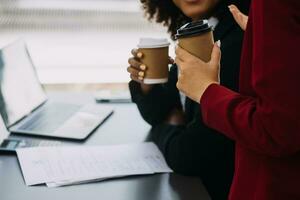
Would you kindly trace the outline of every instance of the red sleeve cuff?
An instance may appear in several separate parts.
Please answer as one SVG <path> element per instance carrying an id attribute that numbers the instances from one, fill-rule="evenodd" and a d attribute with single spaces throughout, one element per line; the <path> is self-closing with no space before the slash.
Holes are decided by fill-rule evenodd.
<path id="1" fill-rule="evenodd" d="M 227 101 L 232 99 L 232 98 L 236 97 L 237 93 L 225 87 L 218 84 L 211 84 L 205 91 L 200 100 L 200 105 L 203 119 L 206 125 L 210 126 L 208 127 L 221 131 L 223 126 L 224 128 L 226 125 L 226 120 L 221 120 L 228 117 L 227 114 L 228 112 L 226 108 L 226 103 Z"/>
<path id="2" fill-rule="evenodd" d="M 207 88 L 204 92 L 200 100 L 200 107 L 202 112 L 202 116 L 204 121 L 207 122 L 208 115 L 209 111 L 210 102 L 214 99 L 216 99 L 218 95 L 216 91 L 217 91 L 217 87 L 221 86 L 217 84 L 212 84 L 207 87 Z"/>

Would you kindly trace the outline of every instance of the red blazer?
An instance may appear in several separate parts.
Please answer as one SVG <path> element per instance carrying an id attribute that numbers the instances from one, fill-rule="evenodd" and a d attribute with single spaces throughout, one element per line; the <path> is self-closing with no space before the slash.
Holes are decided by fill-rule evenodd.
<path id="1" fill-rule="evenodd" d="M 300 0 L 252 0 L 252 5 L 245 37 L 241 64 L 240 81 L 240 93 L 236 93 L 226 88 L 216 84 L 210 85 L 205 92 L 200 102 L 203 118 L 206 124 L 236 141 L 236 154 L 235 175 L 229 199 L 234 200 L 300 200 L 300 194 Z"/>

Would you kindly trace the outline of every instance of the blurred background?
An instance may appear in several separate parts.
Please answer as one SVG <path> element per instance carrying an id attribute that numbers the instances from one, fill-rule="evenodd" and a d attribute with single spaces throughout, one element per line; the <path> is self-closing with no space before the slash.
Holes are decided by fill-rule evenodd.
<path id="1" fill-rule="evenodd" d="M 119 84 L 123 85 L 129 81 L 129 76 L 126 71 L 128 58 L 130 55 L 130 50 L 135 47 L 140 37 L 170 37 L 163 26 L 148 22 L 145 18 L 139 0 L 0 0 L 0 43 L 1 47 L 19 38 L 24 39 L 27 44 L 41 82 L 48 87 L 60 85 L 78 85 Z"/>

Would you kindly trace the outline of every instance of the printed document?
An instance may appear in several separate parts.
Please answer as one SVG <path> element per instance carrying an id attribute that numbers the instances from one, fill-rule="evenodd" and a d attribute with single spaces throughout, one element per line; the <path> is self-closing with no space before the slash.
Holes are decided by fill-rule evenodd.
<path id="1" fill-rule="evenodd" d="M 138 175 L 158 173 L 168 173 L 173 171 L 168 166 L 162 154 L 154 143 L 142 143 L 140 144 L 112 145 L 113 146 L 68 146 L 64 147 L 60 146 L 52 147 L 38 147 L 17 149 L 17 153 L 18 157 L 26 185 L 31 186 L 29 185 L 45 184 L 50 187 L 56 187 L 66 185 L 84 183 L 94 181 L 99 181 L 111 178 L 121 177 L 133 175 Z"/>

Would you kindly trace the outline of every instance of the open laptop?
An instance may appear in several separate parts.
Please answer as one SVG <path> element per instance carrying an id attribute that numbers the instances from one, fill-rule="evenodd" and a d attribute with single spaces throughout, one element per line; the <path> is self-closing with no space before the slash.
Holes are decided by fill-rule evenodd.
<path id="1" fill-rule="evenodd" d="M 1 49 L 0 54 L 0 112 L 5 123 L 10 132 L 15 133 L 25 134 L 83 140 L 91 133 L 113 113 L 112 108 L 102 106 L 97 104 L 81 105 L 48 101 L 45 93 L 36 75 L 34 66 L 24 41 L 19 40 Z"/>
<path id="2" fill-rule="evenodd" d="M 1 116 L 0 117 L 0 152 L 15 152 L 16 149 L 21 148 L 31 147 L 40 146 L 58 146 L 62 144 L 62 142 L 56 141 L 37 140 L 31 139 L 33 140 L 27 139 L 21 139 L 13 138 L 9 138 L 9 132 L 7 129 Z"/>

